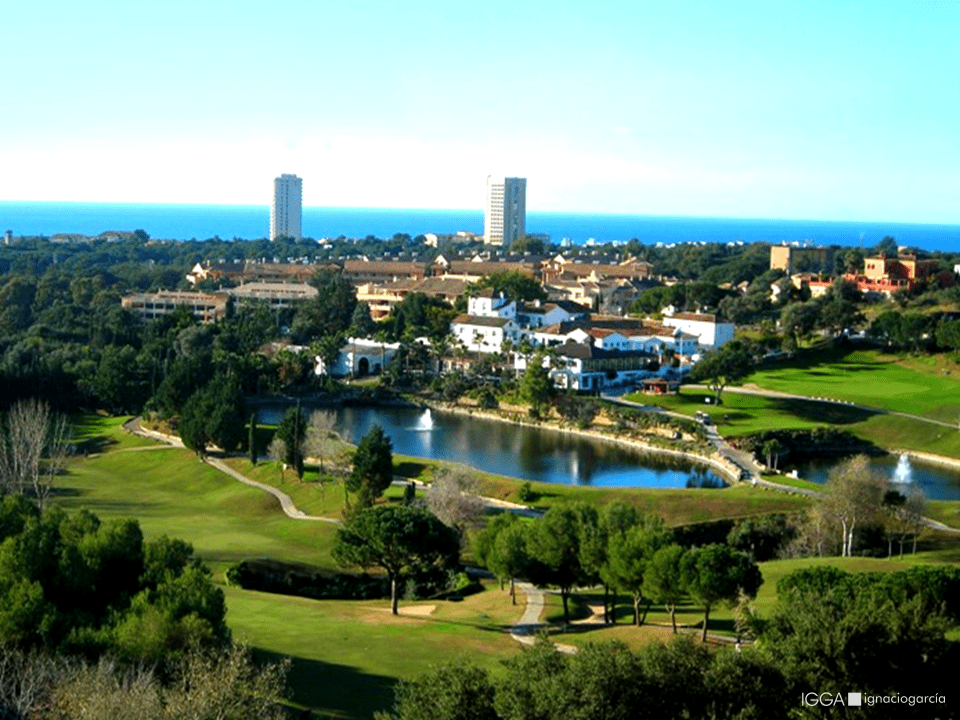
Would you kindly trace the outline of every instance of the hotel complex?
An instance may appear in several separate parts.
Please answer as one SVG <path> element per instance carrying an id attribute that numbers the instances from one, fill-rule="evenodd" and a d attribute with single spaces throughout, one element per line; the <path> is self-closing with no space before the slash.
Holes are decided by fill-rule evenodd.
<path id="1" fill-rule="evenodd" d="M 488 176 L 487 183 L 484 235 L 484 243 L 492 245 L 509 245 L 514 241 L 523 238 L 526 234 L 525 222 L 526 206 L 526 179 Z"/>
<path id="2" fill-rule="evenodd" d="M 280 237 L 300 238 L 302 234 L 302 179 L 293 174 L 283 174 L 274 180 L 274 195 L 271 210 L 270 240 Z"/>

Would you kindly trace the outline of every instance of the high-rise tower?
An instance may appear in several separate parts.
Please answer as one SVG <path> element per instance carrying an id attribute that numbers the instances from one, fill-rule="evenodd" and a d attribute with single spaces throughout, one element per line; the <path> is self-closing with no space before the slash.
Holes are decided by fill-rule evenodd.
<path id="1" fill-rule="evenodd" d="M 525 221 L 526 209 L 526 179 L 487 176 L 487 185 L 484 236 L 484 243 L 495 245 L 508 245 L 526 235 Z"/>
<path id="2" fill-rule="evenodd" d="M 274 194 L 271 209 L 271 221 L 270 236 L 271 240 L 284 236 L 296 238 L 300 238 L 302 233 L 302 179 L 292 174 L 283 174 L 274 180 Z"/>

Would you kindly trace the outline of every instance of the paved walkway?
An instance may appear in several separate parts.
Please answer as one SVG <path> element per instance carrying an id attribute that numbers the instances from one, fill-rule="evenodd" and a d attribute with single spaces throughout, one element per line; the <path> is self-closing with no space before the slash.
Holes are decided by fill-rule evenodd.
<path id="1" fill-rule="evenodd" d="M 298 509 L 290 496 L 273 486 L 250 479 L 227 465 L 222 460 L 208 455 L 204 460 L 208 464 L 242 483 L 271 494 L 279 500 L 283 512 L 292 519 L 326 522 L 336 524 L 342 524 L 336 519 L 309 515 Z M 126 422 L 123 427 L 128 431 L 141 437 L 152 439 L 165 444 L 170 447 L 184 448 L 183 443 L 179 438 L 143 428 L 138 416 Z M 132 448 L 129 450 L 151 450 L 157 447 L 147 447 L 145 448 Z"/>

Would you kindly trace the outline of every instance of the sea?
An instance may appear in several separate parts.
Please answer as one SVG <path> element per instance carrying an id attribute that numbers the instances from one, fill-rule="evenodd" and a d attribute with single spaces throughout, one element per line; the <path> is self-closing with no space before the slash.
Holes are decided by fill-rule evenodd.
<path id="1" fill-rule="evenodd" d="M 703 242 L 714 243 L 791 242 L 871 248 L 885 236 L 893 236 L 899 244 L 929 251 L 960 251 L 960 225 L 857 221 L 730 218 L 527 211 L 527 233 L 547 235 L 552 242 L 579 245 L 625 242 L 635 238 L 647 245 Z M 136 204 L 0 201 L 0 234 L 9 229 L 15 237 L 72 233 L 93 236 L 109 231 L 145 230 L 153 239 L 202 240 L 216 237 L 227 240 L 263 239 L 269 232 L 269 206 L 249 205 Z M 461 231 L 483 233 L 483 210 L 304 207 L 303 212 L 303 236 L 313 238 L 389 238 L 396 234 L 451 234 Z"/>

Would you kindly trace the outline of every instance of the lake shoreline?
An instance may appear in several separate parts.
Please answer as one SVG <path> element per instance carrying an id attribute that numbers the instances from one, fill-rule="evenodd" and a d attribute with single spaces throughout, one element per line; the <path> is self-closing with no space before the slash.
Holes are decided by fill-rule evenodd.
<path id="1" fill-rule="evenodd" d="M 522 418 L 508 418 L 498 413 L 476 407 L 469 407 L 444 402 L 430 401 L 422 401 L 421 407 L 468 417 L 473 417 L 505 423 L 555 431 L 561 433 L 570 434 L 592 440 L 597 440 L 626 447 L 644 454 L 666 456 L 683 459 L 719 471 L 726 481 L 725 488 L 740 484 L 740 470 L 724 462 L 720 459 L 688 451 L 665 448 L 636 440 L 613 437 L 606 433 L 563 426 L 547 421 Z"/>

